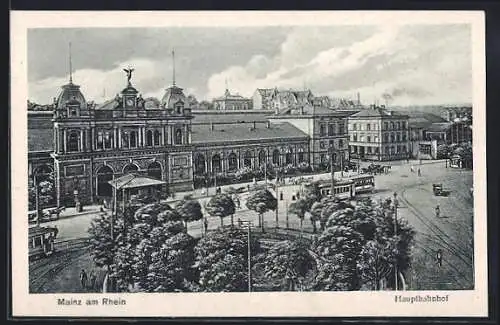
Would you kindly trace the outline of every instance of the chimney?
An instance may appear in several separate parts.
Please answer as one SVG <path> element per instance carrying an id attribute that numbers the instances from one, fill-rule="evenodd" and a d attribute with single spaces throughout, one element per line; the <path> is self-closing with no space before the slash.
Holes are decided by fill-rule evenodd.
<path id="1" fill-rule="evenodd" d="M 254 120 L 253 125 L 253 129 L 256 129 L 256 123 Z"/>
<path id="2" fill-rule="evenodd" d="M 271 127 L 270 123 L 271 125 L 270 121 L 267 121 L 267 123 L 266 127 L 269 129 Z"/>
<path id="3" fill-rule="evenodd" d="M 211 121 L 210 126 L 210 128 L 213 132 L 214 128 L 214 125 Z"/>

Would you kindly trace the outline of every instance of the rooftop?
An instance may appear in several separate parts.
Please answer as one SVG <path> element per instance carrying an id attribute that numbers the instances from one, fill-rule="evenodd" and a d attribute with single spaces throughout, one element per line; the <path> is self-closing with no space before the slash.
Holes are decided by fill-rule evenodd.
<path id="1" fill-rule="evenodd" d="M 359 117 L 363 118 L 368 117 L 377 117 L 384 118 L 384 117 L 388 118 L 393 117 L 407 118 L 410 116 L 403 114 L 402 114 L 396 111 L 391 111 L 381 108 L 377 108 L 375 109 L 372 108 L 368 109 L 364 109 L 350 116 L 355 117 Z"/>
<path id="2" fill-rule="evenodd" d="M 161 185 L 166 184 L 166 182 L 149 177 L 135 174 L 127 174 L 115 179 L 108 182 L 109 184 L 117 189 L 122 189 L 139 188 L 144 187 Z"/>
<path id="3" fill-rule="evenodd" d="M 452 123 L 446 122 L 442 123 L 433 123 L 428 127 L 427 132 L 444 132 L 448 130 L 450 128 L 451 124 Z"/>
<path id="4" fill-rule="evenodd" d="M 268 122 L 264 123 L 255 123 L 255 128 L 253 127 L 254 123 L 243 123 L 237 124 L 233 123 L 229 124 L 205 124 L 193 125 L 192 134 L 192 144 L 217 143 L 221 143 L 235 141 L 255 141 L 278 140 L 290 138 L 302 138 L 307 139 L 307 135 L 289 123 L 269 123 L 271 127 L 267 128 Z"/>

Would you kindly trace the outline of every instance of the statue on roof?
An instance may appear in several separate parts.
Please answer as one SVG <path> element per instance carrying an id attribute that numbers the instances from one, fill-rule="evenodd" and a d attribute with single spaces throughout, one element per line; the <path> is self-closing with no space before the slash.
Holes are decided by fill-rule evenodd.
<path id="1" fill-rule="evenodd" d="M 126 72 L 127 76 L 127 79 L 128 85 L 131 85 L 131 82 L 130 82 L 132 75 L 132 71 L 133 73 L 134 69 L 129 67 L 128 69 L 122 69 Z"/>

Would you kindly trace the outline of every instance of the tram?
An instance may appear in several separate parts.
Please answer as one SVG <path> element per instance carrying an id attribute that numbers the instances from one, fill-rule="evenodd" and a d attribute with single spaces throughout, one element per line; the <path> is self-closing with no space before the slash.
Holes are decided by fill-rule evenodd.
<path id="1" fill-rule="evenodd" d="M 349 200 L 354 198 L 356 194 L 355 183 L 351 180 L 336 180 L 334 186 L 334 196 L 342 200 Z M 332 186 L 331 181 L 320 181 L 318 185 L 321 195 L 328 196 L 332 194 L 331 192 Z"/>
<path id="2" fill-rule="evenodd" d="M 58 229 L 54 227 L 45 227 L 35 226 L 29 228 L 29 237 L 28 241 L 29 251 L 29 259 L 34 259 L 49 256 L 55 251 L 54 246 L 54 241 L 58 233 Z"/>
<path id="3" fill-rule="evenodd" d="M 375 179 L 374 175 L 360 175 L 358 176 L 349 177 L 354 183 L 356 194 L 371 192 L 372 194 L 375 187 Z"/>

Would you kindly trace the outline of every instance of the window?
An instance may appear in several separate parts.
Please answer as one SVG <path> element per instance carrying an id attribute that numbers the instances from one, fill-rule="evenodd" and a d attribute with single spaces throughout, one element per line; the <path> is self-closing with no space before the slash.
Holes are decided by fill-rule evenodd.
<path id="1" fill-rule="evenodd" d="M 353 125 L 353 130 L 357 130 L 357 126 L 355 122 Z"/>
<path id="2" fill-rule="evenodd" d="M 324 149 L 325 147 L 325 143 L 326 142 L 322 141 L 320 143 L 320 149 Z"/>
<path id="3" fill-rule="evenodd" d="M 298 155 L 298 162 L 300 163 L 304 162 L 304 154 L 303 152 L 299 152 Z"/>
<path id="4" fill-rule="evenodd" d="M 377 124 L 375 123 L 373 123 L 373 128 L 371 129 L 376 130 L 377 130 Z"/>
<path id="5" fill-rule="evenodd" d="M 104 138 L 103 133 L 102 131 L 98 131 L 97 136 L 97 149 L 104 149 Z"/>
<path id="6" fill-rule="evenodd" d="M 407 122 L 403 121 L 401 123 L 401 127 L 404 131 L 406 128 L 406 123 Z"/>
<path id="7" fill-rule="evenodd" d="M 353 136 L 353 141 L 357 141 L 357 136 L 355 133 Z"/>
<path id="8" fill-rule="evenodd" d="M 384 130 L 388 130 L 388 122 L 384 122 Z"/>
<path id="9" fill-rule="evenodd" d="M 367 136 L 367 142 L 371 142 L 371 136 Z"/>
<path id="10" fill-rule="evenodd" d="M 132 148 L 136 148 L 138 144 L 137 141 L 137 131 L 131 131 L 130 134 L 130 147 Z"/>
<path id="11" fill-rule="evenodd" d="M 154 133 L 154 145 L 156 146 L 160 145 L 160 132 L 157 130 L 155 130 Z"/>
<path id="12" fill-rule="evenodd" d="M 178 145 L 182 144 L 182 130 L 180 129 L 176 129 L 175 132 L 175 144 Z"/>
<path id="13" fill-rule="evenodd" d="M 406 133 L 403 133 L 402 137 L 402 141 L 404 142 L 407 141 L 407 137 Z"/>
<path id="14" fill-rule="evenodd" d="M 379 142 L 379 140 L 378 136 L 375 136 L 374 138 L 374 142 L 377 143 Z"/>
<path id="15" fill-rule="evenodd" d="M 367 153 L 371 154 L 372 152 L 372 148 L 371 147 L 367 147 Z"/>
<path id="16" fill-rule="evenodd" d="M 401 127 L 401 126 L 400 122 L 397 122 L 396 124 L 397 126 L 398 131 Z"/>
<path id="17" fill-rule="evenodd" d="M 328 136 L 333 136 L 335 133 L 335 125 L 333 124 L 328 124 Z"/>
<path id="18" fill-rule="evenodd" d="M 391 121 L 390 124 L 390 129 L 393 130 L 394 128 L 394 122 Z"/>
<path id="19" fill-rule="evenodd" d="M 368 123 L 366 126 L 366 130 L 369 131 L 371 130 L 371 125 Z"/>
<path id="20" fill-rule="evenodd" d="M 125 131 L 122 135 L 122 147 L 125 148 L 129 148 L 129 134 L 126 132 Z"/>
<path id="21" fill-rule="evenodd" d="M 325 136 L 326 134 L 325 126 L 326 125 L 322 124 L 320 126 L 320 136 Z"/>
<path id="22" fill-rule="evenodd" d="M 176 108 L 176 113 L 178 114 L 182 114 L 183 105 L 177 105 Z"/>
<path id="23" fill-rule="evenodd" d="M 375 149 L 375 154 L 378 154 L 379 152 L 379 148 L 377 147 L 373 148 Z"/>
<path id="24" fill-rule="evenodd" d="M 384 136 L 384 142 L 389 142 L 389 137 L 387 133 L 385 133 Z"/>
<path id="25" fill-rule="evenodd" d="M 401 146 L 399 145 L 397 145 L 397 151 L 395 152 L 400 153 L 401 151 Z"/>
<path id="26" fill-rule="evenodd" d="M 111 149 L 112 147 L 112 136 L 110 131 L 106 131 L 104 134 L 104 148 L 107 149 Z"/>
<path id="27" fill-rule="evenodd" d="M 406 153 L 407 148 L 406 147 L 404 144 L 401 148 L 402 148 L 402 152 L 405 153 Z"/>
<path id="28" fill-rule="evenodd" d="M 364 142 L 365 140 L 364 136 L 362 134 L 360 137 L 360 142 Z"/>
<path id="29" fill-rule="evenodd" d="M 69 134 L 68 143 L 68 151 L 70 152 L 74 152 L 79 151 L 79 136 L 77 132 L 75 131 L 74 131 Z"/>
<path id="30" fill-rule="evenodd" d="M 401 141 L 401 136 L 398 132 L 396 136 L 396 141 L 399 142 Z"/>
<path id="31" fill-rule="evenodd" d="M 338 141 L 338 145 L 339 149 L 343 149 L 344 145 L 344 143 L 343 139 L 339 139 Z"/>
<path id="32" fill-rule="evenodd" d="M 323 165 L 326 161 L 326 157 L 325 154 L 320 154 L 320 161 Z"/>
<path id="33" fill-rule="evenodd" d="M 391 133 L 390 138 L 391 139 L 390 142 L 395 142 L 395 134 L 393 133 Z"/>
<path id="34" fill-rule="evenodd" d="M 152 146 L 153 144 L 153 132 L 150 130 L 149 129 L 146 133 L 146 146 Z"/>
<path id="35" fill-rule="evenodd" d="M 273 164 L 278 165 L 279 165 L 280 155 L 280 153 L 278 149 L 275 149 L 273 152 L 272 158 Z"/>
<path id="36" fill-rule="evenodd" d="M 329 147 L 334 147 L 334 140 L 329 140 Z"/>
<path id="37" fill-rule="evenodd" d="M 244 159 L 244 167 L 251 167 L 252 161 L 252 155 L 250 151 L 246 151 L 248 152 L 245 152 Z"/>
<path id="38" fill-rule="evenodd" d="M 343 122 L 342 121 L 339 125 L 339 134 L 343 135 L 345 132 L 345 126 Z"/>

